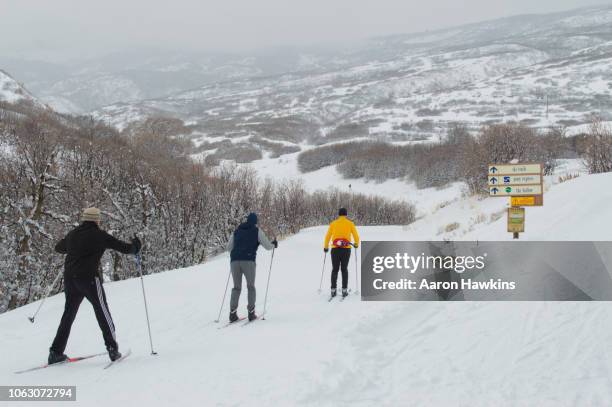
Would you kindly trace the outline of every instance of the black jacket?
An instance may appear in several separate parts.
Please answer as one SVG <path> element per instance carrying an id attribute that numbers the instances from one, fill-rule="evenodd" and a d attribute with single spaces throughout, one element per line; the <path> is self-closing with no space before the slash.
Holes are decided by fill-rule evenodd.
<path id="1" fill-rule="evenodd" d="M 233 235 L 233 246 L 230 252 L 230 257 L 231 261 L 255 261 L 258 247 L 260 243 L 258 238 L 259 234 L 259 230 L 254 223 L 245 222 L 237 228 Z"/>
<path id="2" fill-rule="evenodd" d="M 98 274 L 100 260 L 106 249 L 113 249 L 125 254 L 135 253 L 136 249 L 133 245 L 119 240 L 102 230 L 98 226 L 95 222 L 84 222 L 67 234 L 55 247 L 56 252 L 66 254 L 64 276 L 68 277 L 88 279 L 94 279 Z"/>

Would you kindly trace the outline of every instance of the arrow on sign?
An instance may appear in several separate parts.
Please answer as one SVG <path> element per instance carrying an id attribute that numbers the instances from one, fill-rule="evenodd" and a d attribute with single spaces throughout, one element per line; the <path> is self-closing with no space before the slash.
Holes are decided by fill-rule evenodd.
<path id="1" fill-rule="evenodd" d="M 499 189 L 495 187 L 490 190 L 494 193 L 492 194 L 497 194 L 499 190 Z"/>
<path id="2" fill-rule="evenodd" d="M 492 173 L 496 173 L 498 171 L 496 167 L 491 167 L 490 172 Z"/>
<path id="3" fill-rule="evenodd" d="M 492 177 L 490 181 L 492 184 L 496 184 L 498 181 L 496 180 L 498 179 L 494 177 L 493 178 Z"/>

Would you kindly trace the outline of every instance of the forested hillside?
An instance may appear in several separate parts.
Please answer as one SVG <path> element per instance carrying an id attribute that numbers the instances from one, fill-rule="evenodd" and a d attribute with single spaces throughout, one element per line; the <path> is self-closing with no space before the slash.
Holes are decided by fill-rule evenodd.
<path id="1" fill-rule="evenodd" d="M 304 227 L 325 223 L 342 206 L 348 206 L 363 225 L 408 224 L 415 219 L 411 205 L 383 198 L 344 193 L 333 190 L 308 194 L 298 181 L 282 183 L 259 179 L 254 172 L 231 166 L 211 168 L 191 160 L 187 155 L 189 141 L 165 136 L 165 121 L 135 132 L 128 137 L 90 118 L 65 116 L 29 103 L 12 104 L 1 103 L 0 111 L 0 311 L 14 308 L 39 298 L 61 269 L 62 258 L 54 253 L 54 244 L 76 223 L 83 208 L 95 205 L 103 210 L 103 228 L 120 238 L 127 239 L 137 232 L 144 242 L 143 260 L 146 272 L 155 272 L 202 263 L 211 255 L 223 249 L 231 232 L 249 211 L 258 211 L 263 229 L 279 238 L 295 233 Z M 119 280 L 132 276 L 133 270 L 120 255 L 111 252 L 102 262 L 106 279 Z"/>

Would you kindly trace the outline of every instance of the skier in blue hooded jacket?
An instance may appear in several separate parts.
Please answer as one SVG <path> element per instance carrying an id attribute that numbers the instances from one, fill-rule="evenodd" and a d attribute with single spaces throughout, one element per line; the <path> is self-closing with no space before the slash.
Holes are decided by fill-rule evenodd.
<path id="1" fill-rule="evenodd" d="M 230 305 L 230 314 L 229 318 L 230 322 L 235 322 L 239 320 L 237 312 L 242 285 L 242 280 L 243 274 L 246 279 L 248 292 L 248 304 L 247 308 L 249 321 L 257 319 L 255 312 L 256 292 L 255 286 L 256 266 L 256 260 L 257 250 L 260 244 L 267 250 L 271 250 L 278 247 L 278 243 L 276 239 L 270 241 L 264 232 L 257 227 L 257 215 L 251 212 L 247 217 L 246 222 L 239 225 L 229 240 L 227 248 L 230 253 L 230 268 L 234 284 L 231 294 Z"/>

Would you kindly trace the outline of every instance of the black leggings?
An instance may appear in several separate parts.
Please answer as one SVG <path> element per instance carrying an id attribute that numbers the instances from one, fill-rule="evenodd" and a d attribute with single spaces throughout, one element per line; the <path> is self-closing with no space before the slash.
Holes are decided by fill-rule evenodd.
<path id="1" fill-rule="evenodd" d="M 345 289 L 348 287 L 348 265 L 350 258 L 351 252 L 351 248 L 332 248 L 331 251 L 332 268 L 331 281 L 331 288 L 336 290 L 337 284 L 337 280 L 339 269 L 341 269 L 342 273 L 342 288 Z"/>
<path id="2" fill-rule="evenodd" d="M 80 279 L 68 277 L 64 279 L 65 307 L 56 336 L 50 349 L 60 354 L 64 352 L 72 326 L 82 300 L 85 298 L 92 304 L 96 318 L 102 333 L 106 347 L 118 349 L 118 347 L 115 337 L 115 327 L 107 305 L 105 293 L 99 278 L 89 279 Z"/>

